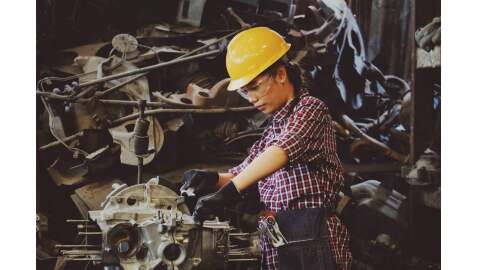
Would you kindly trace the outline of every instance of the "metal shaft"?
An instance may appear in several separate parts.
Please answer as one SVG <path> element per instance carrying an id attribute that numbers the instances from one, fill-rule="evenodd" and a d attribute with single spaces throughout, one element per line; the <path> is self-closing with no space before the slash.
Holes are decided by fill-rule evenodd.
<path id="1" fill-rule="evenodd" d="M 138 167 L 137 180 L 137 184 L 140 184 L 141 182 L 143 171 L 143 157 L 138 155 L 137 157 L 138 159 Z M 144 100 L 140 100 L 138 101 L 139 113 L 139 119 L 144 119 L 145 115 L 144 112 L 145 111 L 146 101 Z"/>
<path id="2" fill-rule="evenodd" d="M 187 57 L 176 59 L 166 62 L 150 66 L 129 71 L 108 76 L 98 79 L 79 84 L 78 88 L 82 88 L 93 85 L 120 78 L 138 74 L 147 72 L 167 66 L 185 62 L 192 60 L 201 58 L 215 55 L 221 52 L 221 50 L 217 49 L 208 52 L 195 55 Z"/>

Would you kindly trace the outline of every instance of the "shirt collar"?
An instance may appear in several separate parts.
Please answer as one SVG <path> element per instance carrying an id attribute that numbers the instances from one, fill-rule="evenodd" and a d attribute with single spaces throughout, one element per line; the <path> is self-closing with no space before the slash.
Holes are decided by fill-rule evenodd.
<path id="1" fill-rule="evenodd" d="M 293 110 L 293 108 L 298 102 L 294 100 L 291 101 L 282 107 L 272 115 L 272 121 L 281 121 L 285 119 L 289 114 L 289 111 Z M 309 94 L 307 90 L 305 89 L 300 89 L 297 94 L 295 98 L 296 99 L 300 99 Z"/>

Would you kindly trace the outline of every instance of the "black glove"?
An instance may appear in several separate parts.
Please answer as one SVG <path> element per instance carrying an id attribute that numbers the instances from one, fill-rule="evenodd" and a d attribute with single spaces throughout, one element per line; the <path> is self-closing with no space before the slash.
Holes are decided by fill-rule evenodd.
<path id="1" fill-rule="evenodd" d="M 193 215 L 194 219 L 200 221 L 201 223 L 205 220 L 213 219 L 215 215 L 216 216 L 223 213 L 224 208 L 232 208 L 237 201 L 241 199 L 241 196 L 237 189 L 232 181 L 230 182 L 214 193 L 201 197 L 198 201 L 195 208 Z"/>
<path id="2" fill-rule="evenodd" d="M 204 195 L 216 191 L 216 185 L 218 181 L 219 177 L 219 173 L 212 171 L 208 171 L 193 169 L 194 170 L 189 170 L 184 173 L 182 179 L 182 185 L 180 189 L 181 195 L 185 194 L 191 196 L 187 190 L 191 188 L 196 197 Z"/>

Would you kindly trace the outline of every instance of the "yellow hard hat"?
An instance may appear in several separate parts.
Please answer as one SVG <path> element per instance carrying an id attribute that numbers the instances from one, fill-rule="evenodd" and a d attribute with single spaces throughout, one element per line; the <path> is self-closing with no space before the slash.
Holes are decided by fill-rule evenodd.
<path id="1" fill-rule="evenodd" d="M 227 89 L 232 91 L 244 86 L 282 57 L 290 48 L 291 45 L 284 40 L 278 33 L 267 27 L 256 27 L 238 33 L 231 41 L 228 45 L 226 57 L 226 67 L 231 79 Z"/>

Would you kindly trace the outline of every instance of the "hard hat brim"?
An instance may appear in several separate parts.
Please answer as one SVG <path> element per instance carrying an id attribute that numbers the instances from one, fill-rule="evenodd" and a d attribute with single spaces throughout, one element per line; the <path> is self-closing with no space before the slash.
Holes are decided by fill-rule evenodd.
<path id="1" fill-rule="evenodd" d="M 228 91 L 235 91 L 242 87 L 246 85 L 254 79 L 257 75 L 253 74 L 253 75 L 245 77 L 235 80 L 231 80 L 227 88 Z"/>

